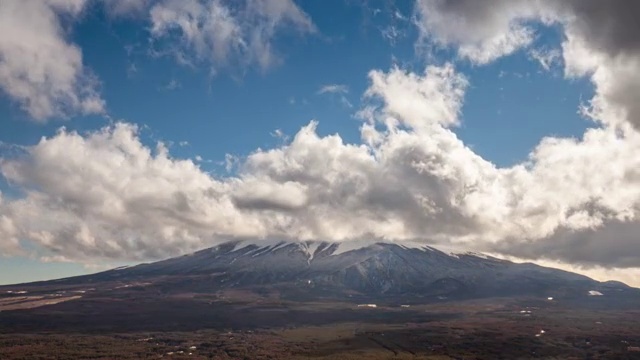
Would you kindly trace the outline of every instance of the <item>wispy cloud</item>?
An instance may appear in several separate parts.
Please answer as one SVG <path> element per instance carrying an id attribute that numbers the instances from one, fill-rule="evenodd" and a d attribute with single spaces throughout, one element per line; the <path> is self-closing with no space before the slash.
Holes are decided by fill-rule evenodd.
<path id="1" fill-rule="evenodd" d="M 288 135 L 284 133 L 281 129 L 277 129 L 272 132 L 269 134 L 273 137 L 281 140 L 284 142 L 288 141 L 289 137 Z"/>
<path id="2" fill-rule="evenodd" d="M 399 26 L 390 25 L 386 27 L 381 29 L 380 30 L 382 37 L 386 40 L 393 46 L 398 42 L 398 40 L 403 38 L 406 36 L 406 32 L 398 27 Z"/>
<path id="3" fill-rule="evenodd" d="M 317 92 L 317 94 L 325 94 L 329 93 L 336 94 L 347 94 L 349 91 L 348 86 L 341 84 L 326 84 L 328 85 L 323 85 Z"/>
<path id="4" fill-rule="evenodd" d="M 304 12 L 291 0 L 268 0 L 241 2 L 235 2 L 188 0 L 164 0 L 158 2 L 150 9 L 151 29 L 152 37 L 164 43 L 168 39 L 169 46 L 165 50 L 181 62 L 190 63 L 209 63 L 214 73 L 220 68 L 236 64 L 242 66 L 257 65 L 262 71 L 281 61 L 274 49 L 274 40 L 279 33 L 287 31 L 299 34 L 316 33 L 316 28 L 309 16 Z"/>
<path id="5" fill-rule="evenodd" d="M 349 92 L 348 86 L 341 84 L 328 84 L 321 87 L 317 92 L 318 95 L 331 94 L 338 97 L 338 101 L 344 106 L 348 108 L 353 108 L 353 106 L 346 96 Z"/>
<path id="6" fill-rule="evenodd" d="M 538 62 L 542 68 L 546 71 L 550 71 L 555 65 L 559 65 L 562 60 L 562 52 L 558 49 L 549 49 L 542 48 L 538 49 L 531 49 L 528 53 L 530 58 Z"/>
<path id="7" fill-rule="evenodd" d="M 182 87 L 182 84 L 176 79 L 171 79 L 171 80 L 161 87 L 161 89 L 167 91 L 171 91 L 176 90 Z"/>

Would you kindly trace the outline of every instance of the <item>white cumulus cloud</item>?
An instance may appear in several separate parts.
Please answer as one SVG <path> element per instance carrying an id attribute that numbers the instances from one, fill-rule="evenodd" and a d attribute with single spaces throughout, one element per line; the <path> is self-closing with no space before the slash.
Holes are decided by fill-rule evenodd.
<path id="1" fill-rule="evenodd" d="M 362 144 L 346 144 L 338 134 L 321 137 L 316 132 L 316 121 L 302 128 L 289 142 L 270 150 L 257 150 L 237 163 L 237 176 L 216 179 L 190 160 L 173 159 L 161 143 L 153 149 L 141 143 L 136 126 L 121 123 L 84 135 L 64 130 L 28 148 L 21 154 L 1 160 L 0 172 L 14 186 L 26 193 L 22 198 L 3 201 L 0 206 L 1 228 L 5 233 L 3 249 L 20 250 L 11 239 L 25 240 L 43 256 L 61 255 L 74 261 L 154 259 L 208 246 L 219 241 L 237 237 L 342 240 L 365 238 L 408 239 L 489 251 L 522 258 L 540 258 L 586 266 L 628 267 L 640 260 L 640 254 L 631 235 L 637 225 L 640 206 L 640 134 L 632 130 L 621 133 L 614 125 L 590 129 L 579 139 L 545 137 L 532 152 L 527 162 L 502 169 L 477 155 L 449 129 L 457 124 L 468 80 L 449 65 L 429 67 L 419 75 L 397 68 L 369 73 L 371 83 L 365 95 L 369 104 L 362 112 Z"/>
<path id="2" fill-rule="evenodd" d="M 92 114 L 104 112 L 105 103 L 100 96 L 98 82 L 83 63 L 81 49 L 67 40 L 67 35 L 61 23 L 61 17 L 75 18 L 83 11 L 86 1 L 82 0 L 5 0 L 0 3 L 0 89 L 18 104 L 34 119 L 42 122 L 52 117 L 65 117 L 77 114 Z"/>

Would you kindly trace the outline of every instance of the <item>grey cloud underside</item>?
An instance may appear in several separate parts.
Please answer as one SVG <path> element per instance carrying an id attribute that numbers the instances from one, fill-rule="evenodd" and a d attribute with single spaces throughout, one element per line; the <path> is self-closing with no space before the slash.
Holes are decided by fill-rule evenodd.
<path id="1" fill-rule="evenodd" d="M 640 89 L 640 77 L 637 70 L 640 66 L 640 24 L 637 20 L 640 16 L 640 3 L 632 1 L 569 0 L 565 1 L 537 0 L 490 1 L 486 0 L 422 0 L 418 2 L 418 25 L 423 29 L 423 37 L 441 44 L 455 46 L 460 56 L 481 64 L 486 63 L 525 47 L 531 46 L 535 41 L 535 35 L 531 23 L 560 24 L 564 30 L 566 38 L 563 44 L 565 69 L 568 76 L 591 75 L 598 94 L 594 103 L 597 112 L 613 110 L 599 108 L 601 100 L 626 112 L 622 115 L 618 114 L 614 121 L 625 120 L 636 128 L 640 129 L 640 107 L 636 97 Z M 599 114 L 599 120 L 607 122 L 606 117 Z M 585 57 L 594 57 L 594 62 L 590 61 Z"/>
<path id="2" fill-rule="evenodd" d="M 603 266 L 614 268 L 636 268 L 640 263 L 640 222 L 630 222 L 610 221 L 598 228 L 576 230 L 560 228 L 553 234 L 547 238 L 534 241 L 523 241 L 519 239 L 513 239 L 505 241 L 487 250 L 522 258 L 533 259 L 545 258 L 573 264 L 586 267 Z"/>
<path id="3" fill-rule="evenodd" d="M 548 0 L 423 0 L 418 3 L 446 16 L 464 21 L 464 27 L 476 30 L 476 34 L 466 34 L 458 33 L 457 37 L 448 37 L 452 40 L 465 40 L 469 38 L 477 39 L 497 29 L 501 23 L 506 23 L 515 19 L 538 19 L 568 21 L 596 48 L 615 56 L 640 50 L 640 24 L 637 20 L 640 15 L 640 4 L 634 1 L 620 0 L 603 1 L 597 0 L 568 0 L 564 1 Z M 455 30 L 451 30 L 455 35 Z"/>
<path id="4" fill-rule="evenodd" d="M 616 67 L 623 63 L 635 70 L 630 73 L 614 73 L 615 80 L 606 96 L 607 100 L 616 105 L 628 109 L 626 118 L 636 129 L 640 129 L 640 103 L 638 99 L 640 92 L 640 77 L 637 70 L 640 69 L 640 21 L 640 3 L 633 1 L 616 0 L 608 1 L 589 0 L 585 1 L 574 0 L 567 2 L 559 2 L 565 7 L 570 7 L 569 11 L 574 14 L 575 19 L 572 23 L 576 33 L 589 43 L 589 47 L 606 55 L 611 63 L 610 67 Z"/>
<path id="5" fill-rule="evenodd" d="M 640 50 L 640 23 L 638 19 L 640 15 L 640 3 L 636 1 L 616 0 L 601 1 L 597 0 L 573 0 L 569 1 L 554 1 L 564 8 L 576 15 L 575 25 L 580 33 L 593 44 L 595 48 L 603 50 L 612 56 L 635 54 L 636 56 Z"/>
<path id="6" fill-rule="evenodd" d="M 285 202 L 275 201 L 271 199 L 259 198 L 249 198 L 240 196 L 233 199 L 235 205 L 240 209 L 248 210 L 267 211 L 274 211 L 291 213 L 301 208 L 302 207 L 290 204 Z"/>

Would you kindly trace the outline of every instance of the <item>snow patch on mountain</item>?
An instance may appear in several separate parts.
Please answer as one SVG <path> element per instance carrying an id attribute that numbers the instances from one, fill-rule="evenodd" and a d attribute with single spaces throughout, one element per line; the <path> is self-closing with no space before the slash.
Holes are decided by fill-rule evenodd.
<path id="1" fill-rule="evenodd" d="M 258 286 L 282 286 L 287 289 L 304 284 L 310 295 L 345 297 L 356 293 L 375 298 L 382 296 L 445 300 L 505 296 L 534 296 L 545 300 L 559 287 L 572 294 L 598 296 L 602 291 L 611 296 L 614 290 L 625 289 L 625 293 L 617 293 L 615 299 L 623 295 L 640 297 L 640 291 L 636 293 L 621 284 L 612 283 L 602 284 L 583 276 L 530 264 L 520 264 L 494 258 L 481 253 L 460 251 L 447 246 L 430 247 L 427 242 L 383 241 L 378 240 L 334 242 L 318 241 L 293 241 L 286 239 L 242 240 L 227 242 L 192 254 L 118 270 L 92 275 L 91 281 L 117 281 L 123 284 L 131 284 L 145 278 L 156 279 L 172 276 L 188 276 L 201 277 L 209 285 L 212 275 L 216 277 L 215 286 L 222 288 L 238 288 Z M 291 296 L 302 296 L 297 292 Z"/>
<path id="2" fill-rule="evenodd" d="M 288 242 L 278 239 L 261 239 L 259 240 L 244 240 L 235 242 L 234 247 L 229 251 L 232 252 L 239 251 L 251 246 L 255 246 L 257 248 L 248 252 L 247 254 L 251 253 L 255 254 L 256 252 L 260 252 L 277 246 L 283 243 L 287 243 Z"/>
<path id="3" fill-rule="evenodd" d="M 374 246 L 381 241 L 365 240 L 354 240 L 352 241 L 346 241 L 335 243 L 337 247 L 331 255 L 339 255 L 348 252 L 357 250 L 369 247 Z"/>
<path id="4" fill-rule="evenodd" d="M 390 245 L 396 245 L 403 249 L 414 249 L 426 252 L 439 252 L 454 258 L 458 259 L 462 256 L 470 256 L 482 259 L 494 260 L 495 258 L 479 252 L 463 252 L 458 249 L 445 247 L 441 248 L 435 248 L 424 243 L 412 241 L 391 241 L 378 239 L 360 240 L 355 240 L 336 242 L 314 241 L 288 241 L 277 239 L 262 239 L 260 240 L 244 240 L 236 242 L 230 252 L 243 252 L 243 255 L 249 255 L 256 257 L 285 248 L 291 245 L 295 245 L 306 255 L 308 264 L 312 261 L 319 251 L 324 252 L 328 249 L 332 250 L 329 256 L 335 256 L 350 252 L 383 244 Z M 247 247 L 255 247 L 246 252 Z"/>
<path id="5" fill-rule="evenodd" d="M 309 264 L 313 259 L 314 257 L 316 252 L 322 243 L 320 242 L 307 242 L 306 241 L 304 250 L 305 249 Z"/>
<path id="6" fill-rule="evenodd" d="M 456 254 L 459 255 L 470 256 L 487 260 L 494 259 L 494 258 L 488 255 L 482 253 L 469 251 L 468 252 L 460 253 Z"/>

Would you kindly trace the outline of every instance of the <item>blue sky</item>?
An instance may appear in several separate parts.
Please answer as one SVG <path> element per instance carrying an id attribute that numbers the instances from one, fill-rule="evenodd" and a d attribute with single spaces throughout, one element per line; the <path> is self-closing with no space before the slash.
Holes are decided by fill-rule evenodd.
<path id="1" fill-rule="evenodd" d="M 318 119 L 320 134 L 339 133 L 348 142 L 359 142 L 358 122 L 352 118 L 360 105 L 360 99 L 368 84 L 367 73 L 373 69 L 388 69 L 395 65 L 419 71 L 428 63 L 451 61 L 451 51 L 437 51 L 434 59 L 425 59 L 414 47 L 418 34 L 408 19 L 391 21 L 392 14 L 374 13 L 380 4 L 370 4 L 368 9 L 359 4 L 336 2 L 326 4 L 300 3 L 301 8 L 315 21 L 319 33 L 307 37 L 291 36 L 276 39 L 275 45 L 283 59 L 281 64 L 265 70 L 252 68 L 232 70 L 210 77 L 206 65 L 196 68 L 178 65 L 171 58 L 150 56 L 148 44 L 148 30 L 135 19 L 111 19 L 100 9 L 93 9 L 81 18 L 71 34 L 71 40 L 82 48 L 84 61 L 99 78 L 110 117 L 149 126 L 149 135 L 155 139 L 176 143 L 187 140 L 190 145 L 182 149 L 176 144 L 175 155 L 191 157 L 198 155 L 214 161 L 223 161 L 226 153 L 245 155 L 258 147 L 272 147 L 279 142 L 270 135 L 276 128 L 291 136 L 312 119 Z M 456 67 L 469 78 L 471 85 L 465 100 L 463 124 L 456 132 L 480 154 L 499 165 L 509 165 L 526 159 L 533 146 L 545 135 L 580 136 L 588 123 L 576 113 L 579 102 L 591 98 L 592 90 L 588 80 L 565 81 L 560 70 L 545 73 L 537 61 L 523 51 L 485 67 L 475 66 L 468 61 L 456 61 Z M 45 126 L 28 122 L 18 105 L 5 98 L 2 104 L 2 141 L 26 145 L 35 142 L 43 135 L 52 135 L 61 125 L 73 130 L 86 130 L 105 125 L 107 120 L 99 116 L 75 116 L 69 119 L 54 119 Z M 350 91 L 345 95 L 354 108 L 345 107 L 336 96 L 320 96 L 318 90 L 328 84 L 344 84 Z M 394 22 L 406 34 L 392 43 L 383 37 L 381 31 Z M 562 41 L 557 34 L 544 34 L 539 41 L 556 47 Z M 413 7 L 407 2 L 395 9 L 408 18 L 412 17 Z"/>
<path id="2" fill-rule="evenodd" d="M 524 11 L 506 31 L 522 26 L 531 32 L 530 40 L 509 51 L 495 47 L 490 62 L 460 54 L 467 41 L 461 34 L 450 35 L 436 20 L 449 15 L 445 10 L 407 1 L 392 2 L 312 1 L 278 2 L 290 6 L 282 13 L 292 17 L 270 33 L 265 22 L 255 21 L 270 47 L 271 62 L 265 66 L 245 59 L 260 55 L 245 49 L 220 61 L 209 56 L 216 43 L 206 45 L 203 56 L 174 22 L 170 31 L 158 30 L 154 11 L 173 9 L 174 1 L 122 1 L 122 9 L 94 1 L 83 2 L 79 9 L 35 4 L 55 17 L 60 32 L 52 37 L 81 51 L 82 60 L 81 76 L 106 104 L 100 111 L 84 111 L 78 105 L 66 106 L 64 111 L 35 117 L 24 97 L 18 96 L 11 79 L 3 78 L 0 106 L 0 155 L 4 160 L 0 189 L 8 207 L 5 216 L 24 233 L 16 238 L 22 251 L 8 251 L 0 261 L 0 284 L 59 277 L 168 256 L 168 252 L 144 252 L 135 256 L 122 256 L 104 251 L 97 255 L 65 253 L 66 240 L 51 232 L 60 244 L 29 238 L 39 225 L 16 219 L 19 200 L 29 198 L 28 192 L 44 194 L 59 206 L 73 208 L 68 192 L 53 194 L 57 186 L 35 180 L 37 168 L 24 170 L 39 160 L 34 150 L 41 138 L 56 139 L 62 126 L 67 134 L 78 132 L 84 139 L 119 122 L 139 127 L 134 138 L 156 155 L 158 141 L 166 145 L 170 161 L 190 160 L 201 173 L 223 182 L 247 181 L 262 178 L 249 155 L 288 147 L 295 135 L 313 120 L 318 121 L 317 137 L 339 134 L 344 143 L 362 147 L 361 127 L 366 121 L 356 115 L 373 102 L 364 94 L 372 85 L 371 70 L 390 75 L 394 69 L 421 77 L 428 66 L 450 66 L 468 82 L 459 105 L 453 105 L 460 125 L 447 127 L 473 153 L 499 169 L 511 169 L 519 164 L 544 163 L 529 156 L 545 137 L 576 140 L 580 146 L 585 130 L 613 128 L 611 120 L 590 119 L 578 110 L 596 97 L 607 99 L 592 70 L 572 75 L 567 47 L 575 33 L 563 19 L 550 26 Z M 554 261 L 571 266 L 627 268 L 631 265 L 616 263 L 616 259 L 596 260 L 574 258 L 559 250 L 547 258 L 535 251 L 517 251 L 498 246 L 498 239 L 512 239 L 514 235 L 505 229 L 505 235 L 479 233 L 458 235 L 462 238 L 493 239 L 486 242 L 475 240 L 479 248 L 508 256 Z M 98 237 L 107 226 L 108 218 L 86 219 L 81 215 L 72 225 L 83 224 Z M 281 225 L 259 236 L 326 236 L 304 230 L 283 230 Z M 188 246 L 171 245 L 170 249 L 183 252 L 217 241 L 188 233 L 185 237 L 200 239 Z M 524 234 L 528 241 L 552 238 L 568 225 L 563 221 L 544 234 Z M 231 5 L 223 1 L 233 14 L 252 13 L 252 2 Z M 419 142 L 440 144 L 430 135 L 408 125 L 411 136 L 420 133 Z M 237 156 L 239 167 L 227 169 L 224 162 L 228 155 Z M 7 16 L 22 6 L 15 3 L 0 9 Z M 134 248 L 142 248 L 135 236 L 121 240 Z M 392 103 L 386 97 L 394 96 L 381 91 L 376 95 L 381 103 Z M 62 168 L 86 169 L 76 160 L 70 165 L 53 165 Z M 405 223 L 399 238 L 413 237 Z M 442 239 L 452 234 L 442 232 L 430 234 L 430 238 Z M 413 115 L 381 112 L 379 116 L 409 117 Z M 385 213 L 382 218 L 394 222 L 401 215 Z M 469 36 L 480 48 L 487 41 Z M 0 45 L 0 55 L 16 49 Z M 593 188 L 587 189 L 583 198 L 594 198 Z M 194 0 L 194 4 L 209 6 L 212 1 Z M 77 186 L 93 189 L 92 183 L 77 182 Z M 394 237 L 394 233 L 380 230 L 379 236 Z M 76 153 L 59 155 L 70 162 Z M 537 54 L 545 55 L 551 61 L 545 64 Z M 335 239 L 362 236 L 350 233 Z M 398 180 L 393 186 L 402 186 L 404 180 Z M 67 220 L 67 214 L 53 215 Z"/>

